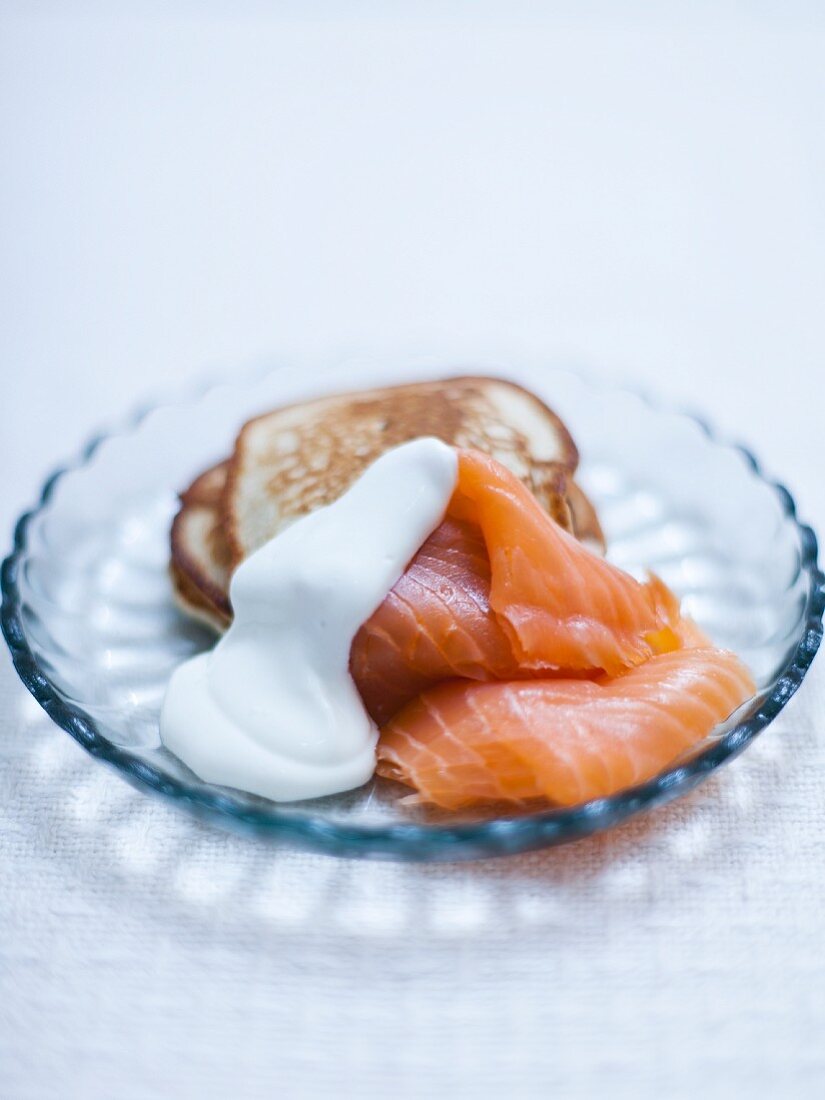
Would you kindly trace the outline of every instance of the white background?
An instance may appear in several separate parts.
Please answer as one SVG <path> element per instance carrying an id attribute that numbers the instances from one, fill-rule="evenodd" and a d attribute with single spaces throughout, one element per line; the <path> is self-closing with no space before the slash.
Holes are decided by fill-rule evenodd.
<path id="1" fill-rule="evenodd" d="M 791 484 L 806 519 L 825 524 L 822 433 L 825 276 L 825 20 L 820 4 L 173 4 L 51 5 L 0 3 L 0 232 L 1 522 L 5 533 L 46 473 L 99 425 L 136 402 L 275 352 L 419 352 L 504 359 L 525 350 L 633 380 L 699 410 L 759 452 L 769 470 Z M 463 869 L 370 867 L 275 851 L 196 826 L 110 777 L 35 713 L 3 656 L 0 672 L 2 913 L 0 945 L 0 1094 L 15 1098 L 387 1095 L 515 1095 L 820 1096 L 825 1082 L 822 676 L 816 670 L 773 734 L 690 800 L 574 849 Z"/>

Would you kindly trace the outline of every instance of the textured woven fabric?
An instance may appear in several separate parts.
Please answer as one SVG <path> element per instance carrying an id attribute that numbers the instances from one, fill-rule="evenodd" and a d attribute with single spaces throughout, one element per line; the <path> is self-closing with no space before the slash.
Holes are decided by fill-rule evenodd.
<path id="1" fill-rule="evenodd" d="M 825 1076 L 825 998 L 823 744 L 813 717 L 824 704 L 822 676 L 815 676 L 773 730 L 691 797 L 606 835 L 555 851 L 470 865 L 412 866 L 352 862 L 287 851 L 195 824 L 183 814 L 142 795 L 98 765 L 40 715 L 3 668 L 1 806 L 4 888 L 0 896 L 3 966 L 1 1079 L 9 1096 L 227 1096 L 243 1081 L 242 1096 L 331 1096 L 344 1081 L 353 1095 L 490 1095 L 587 1097 L 608 1087 L 614 1096 L 695 1096 L 698 1080 L 708 1096 L 815 1095 Z"/>
<path id="2" fill-rule="evenodd" d="M 105 419 L 200 366 L 313 343 L 484 354 L 505 364 L 507 349 L 523 346 L 623 375 L 699 410 L 748 442 L 795 491 L 805 517 L 825 531 L 822 430 L 825 258 L 825 41 L 820 6 L 789 2 L 770 16 L 765 5 L 657 5 L 656 12 L 611 4 L 498 5 L 340 5 L 328 22 L 298 5 L 181 3 L 85 6 L 4 4 L 0 17 L 0 368 L 3 384 L 0 498 L 2 540 L 46 473 Z M 21 688 L 5 653 L 0 654 L 0 1097 L 16 1100 L 196 1100 L 353 1097 L 817 1098 L 825 1094 L 825 656 L 777 723 L 742 756 L 689 797 L 602 837 L 531 856 L 456 866 L 362 864 L 297 853 L 221 832 L 131 788 L 55 729 Z"/>

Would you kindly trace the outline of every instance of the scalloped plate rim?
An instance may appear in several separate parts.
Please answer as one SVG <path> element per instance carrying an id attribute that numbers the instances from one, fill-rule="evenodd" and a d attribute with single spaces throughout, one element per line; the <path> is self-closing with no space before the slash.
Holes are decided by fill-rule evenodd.
<path id="1" fill-rule="evenodd" d="M 66 699 L 40 667 L 26 637 L 16 576 L 26 552 L 29 524 L 48 506 L 56 485 L 65 477 L 89 465 L 104 442 L 116 436 L 136 433 L 144 419 L 159 407 L 189 405 L 222 385 L 245 385 L 279 369 L 270 366 L 245 380 L 213 381 L 176 400 L 144 405 L 125 419 L 117 432 L 96 433 L 73 460 L 56 469 L 44 482 L 36 506 L 21 514 L 15 525 L 12 550 L 2 563 L 0 624 L 19 678 L 46 713 L 90 754 L 113 767 L 134 786 L 153 791 L 227 827 L 251 828 L 255 833 L 330 854 L 410 860 L 454 860 L 516 853 L 572 841 L 608 829 L 641 811 L 649 810 L 691 790 L 719 766 L 735 757 L 776 718 L 799 687 L 822 641 L 825 604 L 825 577 L 819 568 L 817 538 L 811 527 L 799 521 L 793 496 L 784 484 L 766 477 L 753 450 L 721 439 L 702 416 L 671 407 L 641 390 L 559 367 L 583 382 L 636 397 L 653 410 L 681 417 L 697 425 L 713 445 L 740 453 L 754 475 L 777 495 L 784 518 L 794 526 L 800 542 L 801 570 L 810 580 L 799 643 L 770 686 L 753 699 L 741 717 L 719 740 L 684 764 L 672 768 L 637 786 L 574 807 L 543 810 L 534 814 L 453 825 L 408 823 L 346 825 L 311 814 L 281 813 L 273 802 L 273 809 L 256 810 L 244 805 L 227 789 L 198 790 L 164 774 L 128 750 L 118 747 L 102 734 L 87 711 Z"/>

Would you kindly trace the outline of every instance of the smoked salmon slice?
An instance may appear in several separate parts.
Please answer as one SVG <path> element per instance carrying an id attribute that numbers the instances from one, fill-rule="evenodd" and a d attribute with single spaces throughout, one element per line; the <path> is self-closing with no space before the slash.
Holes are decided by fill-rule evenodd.
<path id="1" fill-rule="evenodd" d="M 601 669 L 613 675 L 679 643 L 671 627 L 678 618 L 678 603 L 657 578 L 644 584 L 584 547 L 552 520 L 518 479 L 493 459 L 476 451 L 460 452 L 458 486 L 448 512 L 454 517 L 478 523 L 489 554 L 491 571 L 490 605 L 509 637 L 518 666 L 529 668 Z"/>
<path id="2" fill-rule="evenodd" d="M 516 678 L 520 673 L 507 634 L 490 606 L 490 559 L 479 527 L 447 517 L 424 544 L 384 602 L 357 634 L 351 651 L 350 669 L 369 713 L 381 725 L 390 718 L 399 708 L 430 686 L 448 678 L 461 677 L 477 680 Z"/>
<path id="3" fill-rule="evenodd" d="M 755 687 L 745 666 L 731 653 L 710 647 L 682 649 L 653 657 L 616 678 L 477 683 L 455 679 L 430 689 L 396 715 L 383 730 L 378 747 L 378 773 L 414 788 L 418 793 L 409 800 L 453 810 L 479 803 L 500 802 L 523 804 L 539 798 L 562 807 L 605 796 L 653 777 L 701 741 L 755 692 Z"/>
<path id="4" fill-rule="evenodd" d="M 560 669 L 589 675 L 604 671 L 616 673 L 680 644 L 678 603 L 663 583 L 654 577 L 644 585 L 586 548 L 551 519 L 528 489 L 506 467 L 480 452 L 460 451 L 458 485 L 443 523 L 428 539 L 384 602 L 357 634 L 351 651 L 350 670 L 371 715 L 381 725 L 421 691 L 445 679 L 459 677 L 482 681 L 532 677 Z"/>

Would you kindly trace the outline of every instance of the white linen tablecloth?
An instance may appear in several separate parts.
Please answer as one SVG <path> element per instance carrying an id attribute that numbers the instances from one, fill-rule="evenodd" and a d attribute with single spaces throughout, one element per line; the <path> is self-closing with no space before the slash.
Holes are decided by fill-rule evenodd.
<path id="1" fill-rule="evenodd" d="M 0 286 L 2 405 L 0 517 L 5 534 L 46 473 L 105 419 L 215 363 L 227 371 L 260 353 L 301 348 L 415 350 L 500 357 L 527 347 L 629 378 L 697 408 L 753 447 L 797 495 L 803 515 L 825 530 L 822 423 L 825 272 L 825 32 L 817 6 L 661 6 L 646 15 L 635 5 L 438 5 L 407 13 L 402 6 L 192 5 L 120 5 L 4 6 L 0 19 Z M 365 864 L 293 852 L 194 823 L 181 811 L 134 791 L 55 728 L 20 687 L 5 653 L 0 664 L 0 1096 L 14 1100 L 315 1096 L 820 1097 L 825 1087 L 825 666 L 821 659 L 781 718 L 747 753 L 689 797 L 602 837 L 531 856 L 453 866 Z"/>

